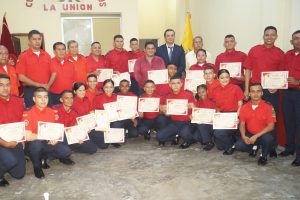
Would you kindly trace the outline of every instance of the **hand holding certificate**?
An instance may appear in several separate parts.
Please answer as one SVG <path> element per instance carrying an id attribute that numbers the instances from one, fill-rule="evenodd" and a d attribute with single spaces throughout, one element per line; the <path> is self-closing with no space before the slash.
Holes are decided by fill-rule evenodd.
<path id="1" fill-rule="evenodd" d="M 118 114 L 118 109 L 117 102 L 110 102 L 112 103 L 107 103 L 103 104 L 103 106 L 105 110 L 106 111 L 107 111 L 109 119 L 109 122 L 113 122 L 118 120 L 119 115 Z"/>
<path id="2" fill-rule="evenodd" d="M 56 123 L 44 122 L 40 122 L 39 120 L 38 125 L 38 137 L 36 137 L 40 140 L 60 141 L 63 141 L 64 137 L 64 124 Z"/>
<path id="3" fill-rule="evenodd" d="M 21 142 L 26 141 L 26 135 L 25 126 L 25 122 L 18 122 L 14 123 L 4 124 L 0 125 L 0 138 L 7 142 L 13 142 L 13 141 L 17 142 Z"/>
<path id="4" fill-rule="evenodd" d="M 168 77 L 168 70 L 166 69 L 162 70 L 152 70 L 148 71 L 148 79 L 154 81 L 156 85 L 157 84 L 167 84 L 169 80 Z"/>
<path id="5" fill-rule="evenodd" d="M 202 85 L 200 84 L 204 84 L 207 82 L 203 79 L 194 79 L 186 78 L 185 81 L 184 89 L 187 90 L 188 90 L 194 93 L 194 94 L 197 93 L 197 86 Z"/>
<path id="6" fill-rule="evenodd" d="M 204 124 L 213 124 L 213 116 L 215 112 L 215 109 L 196 108 L 193 108 L 192 117 L 191 123 Z"/>
<path id="7" fill-rule="evenodd" d="M 119 86 L 120 81 L 124 79 L 129 81 L 130 85 L 131 84 L 130 75 L 128 72 L 124 72 L 124 73 L 117 74 L 113 74 L 112 73 L 111 78 L 114 82 L 114 86 L 117 87 Z"/>
<path id="8" fill-rule="evenodd" d="M 110 129 L 109 130 L 109 131 L 104 132 L 104 142 L 107 143 L 124 143 L 125 139 L 125 136 L 124 129 L 120 128 L 112 128 Z"/>
<path id="9" fill-rule="evenodd" d="M 136 60 L 137 59 L 130 59 L 132 60 L 128 60 L 128 69 L 129 73 L 130 73 L 134 72 L 134 68 Z"/>
<path id="10" fill-rule="evenodd" d="M 214 113 L 213 118 L 213 129 L 237 129 L 238 120 L 237 119 L 237 113 L 235 112 L 231 112 L 233 113 Z"/>
<path id="11" fill-rule="evenodd" d="M 272 71 L 270 72 L 262 72 L 261 78 L 261 82 L 263 89 L 288 89 L 288 71 Z"/>
<path id="12" fill-rule="evenodd" d="M 109 130 L 110 127 L 109 116 L 107 112 L 108 111 L 102 110 L 95 110 L 96 127 L 95 128 L 96 131 L 105 131 Z"/>
<path id="13" fill-rule="evenodd" d="M 242 63 L 240 62 L 229 62 L 227 63 L 220 63 L 220 69 L 227 69 L 229 72 L 230 73 L 230 77 L 241 77 L 241 69 Z"/>
<path id="14" fill-rule="evenodd" d="M 167 110 L 166 114 L 169 115 L 187 115 L 188 113 L 188 100 L 186 99 L 167 99 Z"/>
<path id="15" fill-rule="evenodd" d="M 84 141 L 89 140 L 88 134 L 84 128 L 82 126 L 78 125 L 79 126 L 66 127 L 65 130 L 66 137 L 69 145 L 73 144 L 78 143 L 81 141 Z"/>
<path id="16" fill-rule="evenodd" d="M 141 112 L 159 112 L 160 98 L 139 98 L 138 111 Z"/>
<path id="17" fill-rule="evenodd" d="M 113 73 L 113 69 L 98 69 L 96 70 L 100 72 L 100 74 L 98 76 L 98 82 L 103 82 L 108 79 L 111 79 L 111 77 Z"/>
<path id="18" fill-rule="evenodd" d="M 117 106 L 118 110 L 119 120 L 130 119 L 135 117 L 137 113 L 136 108 L 137 110 L 137 97 L 135 96 L 124 96 L 118 95 L 117 98 Z"/>
<path id="19" fill-rule="evenodd" d="M 82 116 L 76 118 L 77 124 L 80 125 L 85 128 L 86 131 L 88 132 L 95 128 L 96 124 L 95 118 L 95 114 L 94 113 L 90 113 L 92 114 L 89 114 Z"/>

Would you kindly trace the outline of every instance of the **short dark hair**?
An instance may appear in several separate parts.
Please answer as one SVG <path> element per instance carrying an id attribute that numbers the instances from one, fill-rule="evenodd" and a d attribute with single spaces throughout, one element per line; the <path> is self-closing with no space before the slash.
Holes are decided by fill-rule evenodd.
<path id="1" fill-rule="evenodd" d="M 172 77 L 171 76 L 170 81 L 178 79 L 182 80 L 180 79 L 182 79 L 180 75 L 176 75 Z"/>
<path id="2" fill-rule="evenodd" d="M 203 51 L 206 56 L 207 54 L 207 53 L 205 49 L 199 49 L 198 51 L 197 49 L 196 55 L 196 57 L 198 53 L 202 51 L 202 53 Z"/>
<path id="3" fill-rule="evenodd" d="M 254 86 L 260 86 L 261 88 L 262 89 L 263 89 L 261 83 L 252 83 L 251 85 L 250 83 L 249 90 L 250 92 L 250 88 Z"/>
<path id="4" fill-rule="evenodd" d="M 34 96 L 38 93 L 42 92 L 46 92 L 48 95 L 48 91 L 43 87 L 39 87 L 35 88 L 33 95 Z"/>
<path id="5" fill-rule="evenodd" d="M 75 82 L 73 85 L 73 91 L 77 91 L 81 86 L 84 86 L 86 88 L 85 84 L 81 82 Z"/>
<path id="6" fill-rule="evenodd" d="M 70 45 L 74 43 L 76 43 L 78 46 L 78 42 L 74 40 L 69 40 L 67 43 L 67 47 L 69 50 Z"/>
<path id="7" fill-rule="evenodd" d="M 108 83 L 112 83 L 113 87 L 114 85 L 114 81 L 111 79 L 106 79 L 103 83 L 103 87 Z"/>
<path id="8" fill-rule="evenodd" d="M 90 78 L 95 78 L 97 80 L 98 79 L 96 75 L 94 74 L 90 74 L 87 76 L 87 80 Z"/>
<path id="9" fill-rule="evenodd" d="M 146 42 L 144 47 L 146 48 L 148 45 L 153 45 L 156 49 L 156 44 L 152 41 L 148 41 Z"/>
<path id="10" fill-rule="evenodd" d="M 56 50 L 56 47 L 60 45 L 63 45 L 66 50 L 66 47 L 64 43 L 60 42 L 55 42 L 53 45 L 53 50 Z"/>
<path id="11" fill-rule="evenodd" d="M 99 44 L 101 46 L 100 42 L 96 41 L 92 43 L 91 42 L 91 47 L 95 44 Z"/>
<path id="12" fill-rule="evenodd" d="M 208 90 L 206 85 L 204 84 L 200 84 L 202 85 L 198 85 L 196 91 L 199 92 L 197 91 L 201 88 L 206 90 L 207 91 Z M 200 99 L 200 95 L 199 97 L 198 93 L 196 93 L 195 98 L 197 101 Z"/>
<path id="13" fill-rule="evenodd" d="M 128 80 L 124 79 L 122 79 L 119 84 L 120 85 L 122 83 L 126 83 L 130 84 L 130 82 Z"/>
<path id="14" fill-rule="evenodd" d="M 9 76 L 6 74 L 0 74 L 0 79 L 6 79 L 10 80 L 10 76 Z"/>
<path id="15" fill-rule="evenodd" d="M 299 34 L 300 32 L 300 30 L 295 31 L 292 35 L 292 38 L 295 34 Z"/>
<path id="16" fill-rule="evenodd" d="M 36 34 L 37 34 L 41 36 L 43 35 L 37 30 L 31 30 L 28 34 L 28 39 L 31 39 L 32 36 Z"/>
<path id="17" fill-rule="evenodd" d="M 113 38 L 114 41 L 119 38 L 122 39 L 124 39 L 122 35 L 118 34 L 119 35 L 115 35 Z"/>
<path id="18" fill-rule="evenodd" d="M 277 35 L 277 28 L 274 26 L 268 26 L 264 29 L 264 33 L 268 30 L 274 30 L 276 33 Z"/>
<path id="19" fill-rule="evenodd" d="M 217 77 L 219 78 L 221 74 L 226 73 L 229 75 L 230 75 L 229 71 L 226 69 L 220 69 L 218 72 Z"/>
<path id="20" fill-rule="evenodd" d="M 72 94 L 73 98 L 74 96 L 74 95 L 72 91 L 70 90 L 65 90 L 61 92 L 60 97 L 62 97 L 66 94 L 68 93 Z"/>
<path id="21" fill-rule="evenodd" d="M 174 34 L 175 36 L 175 31 L 172 29 L 166 29 L 164 32 L 164 37 L 165 37 L 167 32 L 172 31 Z"/>
<path id="22" fill-rule="evenodd" d="M 173 63 L 168 63 L 166 67 L 169 68 L 167 67 L 172 65 L 176 67 L 177 68 L 179 67 L 175 64 Z"/>
<path id="23" fill-rule="evenodd" d="M 234 38 L 235 40 L 235 36 L 233 34 L 229 34 L 225 36 L 225 39 L 230 38 Z"/>
<path id="24" fill-rule="evenodd" d="M 152 80 L 149 79 L 144 82 L 144 86 L 149 83 L 151 83 L 155 85 L 155 82 Z"/>
<path id="25" fill-rule="evenodd" d="M 205 66 L 204 71 L 209 70 L 213 70 L 214 74 L 215 72 L 215 68 L 212 66 L 210 65 L 206 67 Z"/>
<path id="26" fill-rule="evenodd" d="M 138 39 L 136 38 L 131 38 L 130 41 L 130 43 L 134 41 L 138 42 Z"/>

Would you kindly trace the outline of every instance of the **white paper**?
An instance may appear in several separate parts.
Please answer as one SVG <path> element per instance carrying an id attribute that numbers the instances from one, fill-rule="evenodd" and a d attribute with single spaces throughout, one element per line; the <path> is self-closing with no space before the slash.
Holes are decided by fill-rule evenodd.
<path id="1" fill-rule="evenodd" d="M 118 74 L 120 75 L 116 74 L 112 74 L 111 78 L 114 82 L 114 86 L 117 87 L 119 86 L 120 82 L 120 81 L 124 79 L 129 81 L 130 85 L 131 84 L 130 75 L 128 72 L 126 72 L 122 73 Z"/>
<path id="2" fill-rule="evenodd" d="M 213 124 L 213 116 L 215 112 L 215 109 L 198 108 L 193 108 L 192 114 L 192 118 L 191 123 L 204 124 Z"/>
<path id="3" fill-rule="evenodd" d="M 189 79 L 201 79 L 205 81 L 204 76 L 204 70 L 187 70 L 186 73 L 186 78 Z"/>
<path id="4" fill-rule="evenodd" d="M 203 79 L 190 79 L 186 78 L 185 81 L 184 89 L 187 90 L 188 90 L 194 93 L 194 94 L 197 93 L 197 87 L 202 84 L 204 84 L 207 82 Z"/>
<path id="5" fill-rule="evenodd" d="M 65 128 L 65 132 L 67 140 L 67 141 L 69 145 L 79 143 L 79 141 L 84 141 L 89 140 L 88 132 L 86 132 L 85 128 L 84 128 L 80 125 L 76 125 L 78 126 L 67 127 Z"/>
<path id="6" fill-rule="evenodd" d="M 113 69 L 97 69 L 97 71 L 100 71 L 100 75 L 99 73 L 97 80 L 98 78 L 98 82 L 103 82 L 108 79 L 111 79 L 111 77 L 113 73 Z"/>
<path id="7" fill-rule="evenodd" d="M 88 132 L 92 130 L 96 127 L 95 114 L 93 113 L 92 113 L 82 116 L 76 118 L 77 124 L 80 125 L 85 128 Z"/>
<path id="8" fill-rule="evenodd" d="M 188 113 L 188 100 L 186 99 L 167 99 L 167 115 L 187 115 Z"/>
<path id="9" fill-rule="evenodd" d="M 130 73 L 134 72 L 134 68 L 136 60 L 137 59 L 130 59 L 132 60 L 128 60 L 128 67 L 129 73 Z"/>
<path id="10" fill-rule="evenodd" d="M 104 142 L 107 143 L 124 143 L 125 141 L 125 134 L 124 129 L 120 128 L 112 128 L 110 129 L 109 130 L 109 131 L 104 132 Z"/>
<path id="11" fill-rule="evenodd" d="M 38 137 L 36 137 L 40 140 L 46 140 L 59 141 L 63 141 L 64 137 L 64 124 L 57 123 L 43 122 L 39 121 L 38 124 Z"/>
<path id="12" fill-rule="evenodd" d="M 96 131 L 107 131 L 110 127 L 109 115 L 108 115 L 107 111 L 103 110 L 95 110 L 96 127 L 95 128 Z"/>
<path id="13" fill-rule="evenodd" d="M 148 73 L 148 79 L 154 81 L 156 85 L 157 84 L 168 84 L 169 81 L 168 76 L 168 70 L 166 69 L 162 69 L 164 70 L 149 70 Z"/>
<path id="14" fill-rule="evenodd" d="M 18 122 L 14 123 L 2 124 L 0 126 L 0 138 L 7 142 L 13 142 L 11 141 L 20 142 L 26 141 L 26 137 L 25 122 Z"/>
<path id="15" fill-rule="evenodd" d="M 227 69 L 229 72 L 230 73 L 230 77 L 241 77 L 241 69 L 242 63 L 240 62 L 229 62 L 227 63 L 220 63 L 220 69 Z"/>
<path id="16" fill-rule="evenodd" d="M 261 82 L 263 89 L 288 89 L 288 71 L 271 71 L 269 72 L 262 72 L 261 77 Z"/>
<path id="17" fill-rule="evenodd" d="M 214 113 L 213 118 L 213 129 L 237 129 L 237 123 L 238 125 L 237 118 L 237 113 L 235 112 L 230 112 L 226 113 Z"/>
<path id="18" fill-rule="evenodd" d="M 130 119 L 135 117 L 137 112 L 137 97 L 135 96 L 124 96 L 118 95 L 117 98 L 117 104 L 118 110 L 119 120 Z"/>
<path id="19" fill-rule="evenodd" d="M 141 112 L 159 112 L 160 98 L 139 98 L 138 111 Z"/>
<path id="20" fill-rule="evenodd" d="M 118 113 L 118 109 L 117 102 L 110 102 L 112 103 L 107 103 L 103 104 L 104 109 L 107 111 L 110 123 L 111 122 L 118 121 L 119 116 Z"/>

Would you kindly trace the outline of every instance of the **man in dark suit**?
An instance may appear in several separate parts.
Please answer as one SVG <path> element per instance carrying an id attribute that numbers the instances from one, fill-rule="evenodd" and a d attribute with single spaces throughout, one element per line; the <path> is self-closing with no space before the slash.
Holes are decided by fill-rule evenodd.
<path id="1" fill-rule="evenodd" d="M 171 63 L 177 65 L 178 69 L 177 74 L 181 76 L 182 74 L 185 70 L 185 55 L 184 51 L 182 47 L 174 43 L 175 37 L 175 31 L 172 29 L 167 29 L 164 33 L 165 43 L 166 41 L 166 43 L 157 48 L 156 55 L 160 57 L 164 60 L 165 66 L 166 66 Z"/>

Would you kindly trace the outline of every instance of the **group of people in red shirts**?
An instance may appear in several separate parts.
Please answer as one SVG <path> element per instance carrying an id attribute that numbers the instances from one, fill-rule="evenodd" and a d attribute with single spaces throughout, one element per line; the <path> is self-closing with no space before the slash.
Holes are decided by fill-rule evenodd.
<path id="1" fill-rule="evenodd" d="M 35 176 L 41 178 L 45 177 L 43 170 L 49 168 L 47 161 L 57 159 L 62 163 L 68 165 L 74 164 L 70 157 L 72 151 L 90 154 L 96 153 L 97 148 L 106 149 L 111 145 L 104 142 L 104 132 L 92 130 L 88 133 L 90 140 L 68 145 L 65 138 L 64 142 L 38 140 L 37 135 L 38 121 L 62 123 L 66 127 L 75 126 L 76 118 L 104 108 L 104 104 L 117 101 L 117 95 L 130 96 L 137 96 L 143 98 L 160 98 L 159 112 L 139 112 L 137 117 L 111 122 L 109 127 L 126 129 L 126 138 L 133 138 L 142 135 L 148 141 L 155 132 L 159 146 L 163 147 L 169 142 L 173 145 L 178 145 L 181 140 L 180 148 L 185 149 L 196 143 L 203 145 L 203 150 L 208 151 L 216 146 L 217 150 L 222 150 L 224 155 L 232 155 L 235 150 L 247 152 L 254 158 L 261 147 L 261 151 L 258 161 L 259 166 L 267 164 L 267 157 L 277 157 L 276 122 L 276 116 L 278 112 L 279 94 L 278 90 L 263 89 L 261 85 L 261 72 L 268 71 L 289 71 L 288 81 L 289 88 L 283 91 L 283 104 L 287 143 L 285 149 L 278 155 L 282 156 L 297 155 L 292 165 L 300 166 L 300 58 L 300 30 L 293 32 L 291 42 L 294 48 L 286 53 L 274 45 L 277 38 L 277 28 L 268 25 L 263 32 L 263 44 L 255 46 L 249 51 L 248 55 L 235 49 L 236 43 L 234 35 L 226 35 L 224 39 L 225 52 L 217 56 L 215 64 L 207 62 L 207 53 L 198 42 L 199 36 L 194 38 L 194 52 L 197 62 L 187 66 L 183 49 L 174 43 L 175 33 L 173 29 L 167 29 L 164 34 L 166 43 L 158 47 L 152 41 L 146 42 L 144 51 L 139 51 L 138 40 L 134 38 L 130 40 L 131 52 L 124 49 L 124 39 L 120 34 L 113 37 L 114 48 L 103 57 L 100 42 L 92 42 L 91 47 L 91 54 L 86 57 L 78 53 L 78 43 L 72 39 L 66 44 L 57 41 L 53 46 L 53 58 L 41 48 L 42 36 L 39 31 L 33 30 L 28 33 L 29 48 L 19 56 L 16 66 L 9 64 L 8 57 L 8 49 L 4 46 L 0 46 L 0 124 L 4 124 L 25 121 L 26 127 L 26 142 L 21 143 L 4 141 L 0 136 L 0 186 L 5 186 L 9 184 L 3 176 L 7 173 L 18 179 L 25 175 L 25 154 L 29 157 L 32 162 Z M 192 108 L 201 108 L 214 109 L 218 112 L 236 112 L 239 119 L 239 129 L 222 129 L 214 130 L 212 124 L 201 124 L 191 123 Z M 125 79 L 116 84 L 112 79 L 108 79 L 103 82 L 98 82 L 99 69 L 113 69 L 114 74 L 129 72 L 128 60 L 136 59 L 133 72 L 130 73 L 130 80 Z M 184 89 L 185 69 L 194 70 L 203 70 L 203 75 L 206 83 L 198 86 L 195 93 Z M 187 99 L 188 115 L 167 115 L 166 101 L 169 99 Z M 164 84 L 157 84 L 148 78 L 148 71 L 167 69 L 169 82 Z M 230 72 L 225 69 L 220 69 L 220 63 L 237 62 L 242 63 L 241 77 L 235 78 L 230 77 Z M 114 148 L 119 148 L 121 144 L 111 144 Z M 23 94 L 18 93 L 21 86 Z"/>

